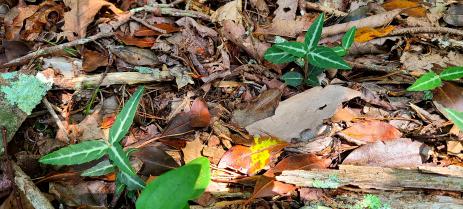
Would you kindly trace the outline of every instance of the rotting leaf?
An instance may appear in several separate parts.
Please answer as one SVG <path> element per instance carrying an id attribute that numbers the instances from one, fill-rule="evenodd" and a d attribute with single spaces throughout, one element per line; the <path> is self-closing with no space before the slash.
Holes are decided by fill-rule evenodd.
<path id="1" fill-rule="evenodd" d="M 397 139 L 402 137 L 402 133 L 393 126 L 388 123 L 380 121 L 374 120 L 367 120 L 369 121 L 360 122 L 356 123 L 352 126 L 338 133 L 342 137 L 351 142 L 358 144 L 363 144 L 371 142 L 380 141 L 388 141 Z"/>

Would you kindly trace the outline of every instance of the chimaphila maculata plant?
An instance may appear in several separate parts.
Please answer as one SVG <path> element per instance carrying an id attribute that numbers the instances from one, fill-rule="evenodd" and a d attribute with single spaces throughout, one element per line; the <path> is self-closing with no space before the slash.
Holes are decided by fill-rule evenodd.
<path id="1" fill-rule="evenodd" d="M 417 79 L 411 86 L 407 88 L 407 91 L 428 91 L 433 90 L 441 86 L 444 81 L 449 81 L 463 78 L 463 66 L 455 66 L 453 67 L 449 67 L 444 69 L 439 75 L 432 71 L 424 74 Z M 463 132 L 463 112 L 459 112 L 456 110 L 449 108 L 445 108 L 446 116 Z"/>
<path id="2" fill-rule="evenodd" d="M 117 116 L 115 122 L 109 130 L 109 140 L 90 140 L 67 146 L 44 156 L 38 161 L 45 164 L 58 165 L 74 165 L 88 162 L 99 159 L 105 155 L 109 156 L 109 160 L 104 160 L 92 167 L 82 172 L 81 176 L 99 176 L 108 174 L 113 172 L 117 172 L 116 183 L 116 196 L 119 196 L 126 188 L 128 191 L 128 196 L 135 198 L 137 190 L 143 190 L 136 202 L 137 209 L 175 209 L 188 207 L 188 200 L 192 200 L 197 198 L 202 194 L 209 183 L 210 179 L 210 174 L 209 159 L 202 157 L 198 158 L 176 169 L 167 172 L 158 177 L 147 185 L 136 173 L 134 169 L 130 164 L 129 155 L 133 150 L 124 151 L 120 143 L 123 138 L 127 134 L 135 116 L 138 104 L 142 96 L 144 87 L 142 86 L 137 89 Z"/>
<path id="3" fill-rule="evenodd" d="M 285 73 L 282 77 L 286 84 L 292 86 L 296 87 L 300 85 L 304 82 L 309 85 L 318 85 L 318 80 L 317 76 L 321 74 L 326 68 L 345 69 L 352 69 L 341 57 L 346 55 L 354 40 L 356 28 L 354 26 L 346 32 L 342 39 L 341 46 L 337 46 L 333 48 L 317 45 L 321 37 L 323 27 L 324 15 L 322 12 L 315 20 L 306 33 L 304 43 L 289 41 L 280 42 L 275 44 L 266 51 L 264 55 L 265 59 L 275 64 L 281 64 L 296 61 L 299 59 L 304 59 L 304 76 L 298 72 L 292 71 Z"/>

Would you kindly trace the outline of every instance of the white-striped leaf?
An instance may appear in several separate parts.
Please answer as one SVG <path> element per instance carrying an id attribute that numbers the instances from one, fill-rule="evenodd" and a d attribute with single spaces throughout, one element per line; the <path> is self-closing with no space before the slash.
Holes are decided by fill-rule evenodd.
<path id="1" fill-rule="evenodd" d="M 356 29 L 355 25 L 354 27 L 351 27 L 344 35 L 341 42 L 342 46 L 345 50 L 348 50 L 351 46 L 353 44 L 356 30 Z"/>
<path id="2" fill-rule="evenodd" d="M 88 169 L 84 170 L 81 174 L 81 176 L 100 176 L 105 175 L 111 173 L 115 171 L 115 166 L 111 164 L 109 160 L 105 160 L 100 162 L 94 166 Z"/>
<path id="3" fill-rule="evenodd" d="M 135 190 L 142 189 L 145 187 L 145 183 L 139 176 L 135 175 L 130 175 L 124 172 L 118 172 L 117 174 L 117 178 L 124 184 L 126 185 L 128 190 Z"/>
<path id="4" fill-rule="evenodd" d="M 282 79 L 286 82 L 284 83 L 290 86 L 296 87 L 300 85 L 301 85 L 302 81 L 303 81 L 303 77 L 299 72 L 291 71 L 286 73 L 280 78 Z"/>
<path id="5" fill-rule="evenodd" d="M 463 77 L 463 67 L 459 66 L 461 67 L 450 67 L 446 68 L 443 72 L 441 72 L 439 76 L 442 80 L 447 80 L 445 81 L 459 79 Z"/>
<path id="6" fill-rule="evenodd" d="M 288 52 L 288 53 L 297 57 L 304 57 L 307 52 L 307 50 L 304 44 L 299 42 L 285 42 L 277 44 L 273 45 L 284 51 Z"/>
<path id="7" fill-rule="evenodd" d="M 127 153 L 123 151 L 122 147 L 118 144 L 113 144 L 108 150 L 108 154 L 110 159 L 119 169 L 121 171 L 131 175 L 135 175 L 134 169 L 132 167 L 128 158 Z"/>
<path id="8" fill-rule="evenodd" d="M 448 118 L 450 120 L 458 127 L 460 131 L 463 131 L 463 112 L 459 112 L 455 110 L 448 108 L 445 109 L 447 113 L 446 115 Z"/>
<path id="9" fill-rule="evenodd" d="M 326 47 L 318 47 L 308 53 L 309 63 L 317 67 L 324 68 L 349 69 L 351 69 L 351 67 L 340 57 L 331 49 Z"/>
<path id="10" fill-rule="evenodd" d="M 347 50 L 340 46 L 335 46 L 337 47 L 333 47 L 332 49 L 338 56 L 342 57 L 346 55 L 347 54 Z"/>
<path id="11" fill-rule="evenodd" d="M 442 83 L 441 79 L 436 73 L 432 72 L 428 72 L 420 77 L 421 78 L 417 79 L 413 85 L 407 88 L 407 91 L 420 91 L 431 90 L 436 88 L 440 86 Z"/>
<path id="12" fill-rule="evenodd" d="M 113 145 L 119 142 L 127 133 L 133 121 L 137 108 L 139 102 L 142 96 L 142 95 L 144 88 L 143 86 L 140 86 L 127 102 L 123 108 L 117 116 L 116 119 L 109 132 L 109 142 Z"/>
<path id="13" fill-rule="evenodd" d="M 291 62 L 297 59 L 298 58 L 294 56 L 287 52 L 282 50 L 275 46 L 272 46 L 265 52 L 264 57 L 267 60 L 275 64 L 281 64 Z"/>
<path id="14" fill-rule="evenodd" d="M 316 47 L 321 37 L 323 27 L 324 15 L 322 12 L 315 20 L 312 24 L 307 31 L 305 35 L 305 41 L 304 41 L 307 48 L 310 51 Z"/>
<path id="15" fill-rule="evenodd" d="M 92 140 L 90 141 L 86 141 L 76 144 L 70 145 L 48 154 L 40 158 L 39 162 L 46 164 L 59 165 L 72 165 L 85 163 L 99 158 L 103 156 L 108 148 L 108 145 L 104 141 L 98 140 Z"/>

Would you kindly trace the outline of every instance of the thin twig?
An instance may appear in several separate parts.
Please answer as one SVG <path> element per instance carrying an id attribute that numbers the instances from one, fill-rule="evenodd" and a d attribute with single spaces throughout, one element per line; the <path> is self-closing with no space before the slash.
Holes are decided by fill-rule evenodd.
<path id="1" fill-rule="evenodd" d="M 310 2 L 305 2 L 305 4 L 303 4 L 306 9 L 315 10 L 330 14 L 339 17 L 343 17 L 348 15 L 349 14 L 335 9 L 333 8 L 327 7 L 316 3 Z"/>
<path id="2" fill-rule="evenodd" d="M 148 23 L 142 19 L 135 17 L 136 16 L 131 16 L 131 20 L 132 19 L 136 21 L 150 29 L 154 31 L 159 32 L 165 34 L 167 33 L 167 31 L 156 27 Z"/>
<path id="3" fill-rule="evenodd" d="M 426 33 L 447 33 L 449 34 L 463 36 L 463 31 L 461 30 L 451 28 L 443 27 L 412 27 L 408 28 L 403 28 L 397 29 L 393 31 L 388 35 L 390 36 L 394 36 L 407 34 Z"/>
<path id="4" fill-rule="evenodd" d="M 59 128 L 59 129 L 63 130 L 64 134 L 64 138 L 65 138 L 67 143 L 69 144 L 70 142 L 69 135 L 68 137 L 67 130 L 62 122 L 54 110 L 50 102 L 44 97 L 42 100 L 42 101 L 45 105 L 47 109 L 52 116 L 52 117 Z"/>

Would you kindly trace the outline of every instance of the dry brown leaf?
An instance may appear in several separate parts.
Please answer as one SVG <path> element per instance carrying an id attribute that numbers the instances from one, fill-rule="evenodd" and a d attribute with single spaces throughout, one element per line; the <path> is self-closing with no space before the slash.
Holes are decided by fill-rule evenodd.
<path id="1" fill-rule="evenodd" d="M 233 111 L 232 122 L 237 124 L 241 127 L 245 127 L 259 120 L 269 117 L 273 115 L 278 104 L 280 100 L 282 92 L 277 89 L 270 89 L 263 92 L 256 98 L 247 105 L 244 109 L 237 110 Z"/>
<path id="2" fill-rule="evenodd" d="M 24 20 L 32 16 L 40 7 L 36 5 L 23 5 L 21 4 L 17 6 L 12 8 L 7 14 L 4 19 L 5 23 L 5 35 L 7 40 L 19 40 L 20 38 L 20 32 L 23 25 Z"/>
<path id="3" fill-rule="evenodd" d="M 124 61 L 130 64 L 137 65 L 155 66 L 160 64 L 158 58 L 154 52 L 148 49 L 142 49 L 137 47 L 129 46 L 109 46 L 109 50 Z"/>
<path id="4" fill-rule="evenodd" d="M 295 155 L 287 157 L 282 160 L 274 167 L 268 170 L 264 175 L 272 177 L 276 174 L 280 173 L 287 170 L 303 170 L 320 169 L 327 168 L 331 163 L 331 159 L 323 159 L 313 154 L 297 154 L 299 155 Z"/>
<path id="5" fill-rule="evenodd" d="M 355 42 L 366 42 L 372 40 L 372 39 L 386 36 L 390 33 L 395 29 L 395 26 L 387 26 L 384 28 L 376 29 L 368 27 L 358 28 L 355 34 Z"/>
<path id="6" fill-rule="evenodd" d="M 235 0 L 229 2 L 218 9 L 211 15 L 211 19 L 213 22 L 217 22 L 221 23 L 225 20 L 228 20 L 233 21 L 238 24 L 241 24 L 243 18 L 241 14 L 242 10 L 242 0 Z"/>
<path id="7" fill-rule="evenodd" d="M 193 127 L 197 128 L 201 128 L 209 126 L 211 119 L 211 115 L 210 115 L 207 103 L 203 100 L 199 98 L 198 98 L 194 100 L 190 110 L 191 117 L 190 121 L 190 125 Z"/>
<path id="8" fill-rule="evenodd" d="M 383 141 L 378 141 L 364 145 L 356 149 L 348 155 L 342 164 L 362 165 L 388 167 L 413 167 L 421 165 L 428 159 L 431 148 L 424 144 L 407 138 L 402 138 L 397 140 L 382 142 Z"/>
<path id="9" fill-rule="evenodd" d="M 365 144 L 370 142 L 383 141 L 389 141 L 397 139 L 401 137 L 402 133 L 393 126 L 388 123 L 374 120 L 375 121 L 367 121 L 356 123 L 352 126 L 338 133 L 342 137 L 351 142 L 358 144 Z"/>
<path id="10" fill-rule="evenodd" d="M 64 12 L 64 4 L 58 4 L 53 1 L 45 1 L 38 5 L 39 9 L 30 17 L 26 19 L 24 27 L 26 29 L 21 32 L 22 39 L 29 41 L 34 41 L 42 32 L 45 26 L 51 27 L 52 26 L 62 19 Z"/>
<path id="11" fill-rule="evenodd" d="M 414 17 L 425 17 L 426 15 L 426 10 L 424 7 L 420 6 L 418 1 L 398 0 L 392 0 L 388 1 L 382 5 L 384 9 L 388 10 L 388 11 L 396 9 L 406 9 L 402 12 L 404 13 Z"/>
<path id="12" fill-rule="evenodd" d="M 123 33 L 119 31 L 117 32 L 116 33 L 116 37 L 121 40 L 124 44 L 132 46 L 136 46 L 142 48 L 149 48 L 153 46 L 156 41 L 156 39 L 152 37 L 148 37 L 138 38 L 134 36 L 128 35 L 123 34 Z"/>
<path id="13" fill-rule="evenodd" d="M 85 72 L 91 72 L 95 70 L 99 67 L 103 66 L 107 66 L 109 62 L 108 57 L 107 58 L 106 54 L 103 54 L 97 51 L 87 50 L 89 49 L 84 49 L 82 53 L 83 58 L 82 63 L 82 67 Z"/>
<path id="14" fill-rule="evenodd" d="M 246 200 L 249 202 L 254 199 L 264 197 L 272 197 L 276 195 L 288 196 L 291 192 L 295 191 L 296 187 L 292 184 L 288 184 L 277 181 L 272 177 L 265 176 L 263 175 L 258 178 L 255 186 L 254 187 L 254 191 L 250 198 L 251 199 Z"/>
<path id="15" fill-rule="evenodd" d="M 95 16 L 99 11 L 102 7 L 107 7 L 113 12 L 117 14 L 123 13 L 123 11 L 114 6 L 112 3 L 102 0 L 64 0 L 65 5 L 72 9 L 64 14 L 64 22 L 63 31 L 67 33 L 67 38 L 71 41 L 81 38 L 86 37 L 87 28 L 94 19 Z"/>
<path id="16" fill-rule="evenodd" d="M 331 119 L 332 122 L 340 122 L 344 121 L 345 122 L 349 122 L 353 120 L 357 117 L 357 115 L 353 110 L 348 107 L 344 107 L 346 108 L 342 108 L 338 109 Z"/>
<path id="17" fill-rule="evenodd" d="M 186 143 L 186 145 L 182 150 L 184 158 L 184 162 L 187 163 L 197 158 L 202 156 L 201 153 L 201 152 L 203 148 L 203 144 L 201 140 L 200 139 L 199 135 L 197 136 L 196 136 L 195 140 Z"/>
<path id="18" fill-rule="evenodd" d="M 463 88 L 452 83 L 448 82 L 443 82 L 443 85 L 433 91 L 433 100 L 440 103 L 441 104 L 447 108 L 451 108 L 461 112 L 463 112 Z"/>

